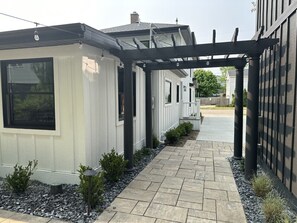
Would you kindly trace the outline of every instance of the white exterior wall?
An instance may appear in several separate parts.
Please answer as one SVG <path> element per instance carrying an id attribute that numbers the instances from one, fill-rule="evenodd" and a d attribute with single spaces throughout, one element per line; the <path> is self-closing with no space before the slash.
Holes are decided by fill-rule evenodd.
<path id="1" fill-rule="evenodd" d="M 83 71 L 84 81 L 84 107 L 86 108 L 85 115 L 85 122 L 87 149 L 87 161 L 93 167 L 98 167 L 99 163 L 98 162 L 102 154 L 109 152 L 114 148 L 119 153 L 123 153 L 124 137 L 123 139 L 124 129 L 124 121 L 118 121 L 118 92 L 117 69 L 120 64 L 120 60 L 104 52 L 104 56 L 101 60 L 102 50 L 92 47 L 86 46 L 84 49 L 84 53 L 83 58 L 88 58 L 98 63 L 100 68 L 99 71 L 92 74 L 92 69 Z M 141 149 L 145 144 L 145 78 L 144 73 L 139 67 L 134 67 L 134 71 L 136 71 L 136 117 L 134 117 L 134 149 Z"/>
<path id="2" fill-rule="evenodd" d="M 38 130 L 3 128 L 3 118 L 2 109 L 0 109 L 0 176 L 3 177 L 12 172 L 15 164 L 27 165 L 28 161 L 34 159 L 38 160 L 38 169 L 32 178 L 49 184 L 68 183 L 79 183 L 77 171 L 79 164 L 89 165 L 94 168 L 98 168 L 101 155 L 114 149 L 123 154 L 123 121 L 118 121 L 117 67 L 119 63 L 118 59 L 107 54 L 107 52 L 101 61 L 102 50 L 86 45 L 81 49 L 76 45 L 0 51 L 0 60 L 52 57 L 54 62 L 55 106 L 56 130 Z M 145 79 L 144 74 L 139 68 L 135 67 L 136 74 L 136 116 L 134 120 L 134 149 L 141 149 L 145 144 Z M 2 106 L 2 95 L 0 101 Z"/>
<path id="3" fill-rule="evenodd" d="M 78 45 L 70 45 L 64 46 L 25 49 L 11 50 L 4 50 L 0 51 L 0 59 L 2 60 L 53 57 L 54 68 L 55 108 L 56 130 L 38 130 L 7 128 L 3 128 L 3 116 L 2 109 L 0 109 L 0 176 L 4 177 L 13 170 L 13 166 L 17 163 L 27 166 L 28 160 L 38 159 L 38 169 L 32 177 L 43 182 L 52 183 L 73 183 L 78 181 L 77 176 L 75 173 L 80 163 L 86 163 L 85 142 L 84 112 L 83 101 L 83 90 L 81 70 L 81 57 Z M 2 107 L 2 95 L 0 99 Z"/>
<path id="4" fill-rule="evenodd" d="M 179 120 L 181 112 L 182 104 L 181 97 L 179 103 L 176 102 L 176 85 L 179 84 L 180 86 L 180 91 L 181 93 L 182 85 L 179 77 L 172 72 L 167 70 L 163 71 L 154 71 L 152 77 L 152 94 L 154 98 L 153 122 L 153 132 L 158 138 L 162 140 L 165 132 L 170 129 L 177 126 L 179 124 Z M 165 82 L 166 80 L 170 81 L 172 85 L 171 84 L 172 91 L 171 89 L 172 99 L 170 104 L 165 104 Z"/>

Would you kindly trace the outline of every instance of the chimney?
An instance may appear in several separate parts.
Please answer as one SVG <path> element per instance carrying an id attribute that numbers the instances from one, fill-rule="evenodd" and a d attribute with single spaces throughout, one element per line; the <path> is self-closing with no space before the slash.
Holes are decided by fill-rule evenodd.
<path id="1" fill-rule="evenodd" d="M 139 18 L 139 14 L 138 13 L 134 11 L 130 16 L 132 17 L 130 17 L 131 19 L 131 24 L 135 23 L 139 23 L 140 22 Z"/>

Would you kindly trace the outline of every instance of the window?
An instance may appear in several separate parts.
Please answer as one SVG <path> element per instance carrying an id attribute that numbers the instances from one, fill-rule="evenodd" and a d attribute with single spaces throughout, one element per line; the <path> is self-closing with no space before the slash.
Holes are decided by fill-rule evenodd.
<path id="1" fill-rule="evenodd" d="M 193 89 L 189 88 L 189 103 L 190 101 L 189 107 L 191 107 L 192 97 L 192 90 Z"/>
<path id="2" fill-rule="evenodd" d="M 55 117 L 54 94 L 53 62 L 52 58 L 45 58 L 43 59 L 30 59 L 24 60 L 2 61 L 1 64 L 2 86 L 3 108 L 4 127 L 15 128 L 38 129 L 42 129 L 55 130 Z"/>
<path id="3" fill-rule="evenodd" d="M 176 88 L 176 102 L 179 103 L 180 98 L 179 87 L 181 86 L 177 85 Z"/>
<path id="4" fill-rule="evenodd" d="M 172 97 L 170 96 L 172 95 L 171 92 L 171 87 L 172 83 L 170 81 L 166 80 L 165 83 L 165 104 L 170 104 L 171 102 Z"/>
<path id="5" fill-rule="evenodd" d="M 124 69 L 122 68 L 118 68 L 118 107 L 119 117 L 119 121 L 124 120 Z M 134 118 L 136 115 L 136 74 L 137 73 L 133 72 L 133 112 Z"/>

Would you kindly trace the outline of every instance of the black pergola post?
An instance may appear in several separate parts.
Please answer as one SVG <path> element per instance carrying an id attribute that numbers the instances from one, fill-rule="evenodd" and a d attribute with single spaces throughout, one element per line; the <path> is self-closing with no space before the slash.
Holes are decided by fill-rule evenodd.
<path id="1" fill-rule="evenodd" d="M 259 55 L 256 55 L 249 58 L 248 86 L 247 109 L 246 135 L 245 166 L 245 175 L 246 179 L 251 179 L 257 171 L 257 155 L 258 133 L 258 110 L 259 104 L 258 106 L 259 100 Z"/>
<path id="2" fill-rule="evenodd" d="M 244 67 L 236 67 L 236 76 L 235 97 L 235 113 L 234 134 L 234 158 L 237 159 L 242 159 L 242 144 L 243 124 L 243 91 L 244 71 Z"/>
<path id="3" fill-rule="evenodd" d="M 152 94 L 151 83 L 151 79 L 152 73 L 150 69 L 146 69 L 145 72 L 146 82 L 146 92 L 145 97 L 146 119 L 146 147 L 149 148 L 153 148 L 153 142 L 152 123 Z"/>
<path id="4" fill-rule="evenodd" d="M 129 169 L 133 168 L 133 82 L 132 65 L 132 61 L 128 60 L 129 61 L 123 61 L 124 63 L 124 158 L 129 161 L 128 162 L 127 167 Z"/>

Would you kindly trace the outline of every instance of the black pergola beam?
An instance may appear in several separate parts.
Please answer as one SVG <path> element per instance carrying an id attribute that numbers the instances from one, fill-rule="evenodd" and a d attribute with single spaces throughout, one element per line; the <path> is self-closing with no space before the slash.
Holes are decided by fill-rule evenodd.
<path id="1" fill-rule="evenodd" d="M 215 67 L 230 66 L 240 67 L 245 66 L 246 62 L 246 58 L 232 58 L 228 59 L 223 59 L 203 60 L 182 61 L 171 62 L 167 62 L 167 61 L 159 63 L 154 62 L 148 63 L 145 66 L 147 69 L 154 70 L 163 70 L 180 69 L 201 68 Z M 144 62 L 136 64 L 140 67 L 144 67 Z"/>
<path id="2" fill-rule="evenodd" d="M 245 160 L 245 178 L 250 179 L 257 174 L 257 156 L 258 134 L 258 115 L 259 93 L 259 55 L 255 55 L 249 58 L 248 88 L 247 105 L 247 110 L 246 133 L 246 137 Z"/>
<path id="3" fill-rule="evenodd" d="M 128 160 L 127 168 L 132 170 L 133 166 L 133 80 L 132 65 L 132 61 L 126 60 L 124 62 L 123 60 L 124 66 L 124 96 L 125 100 L 124 107 L 124 156 L 125 160 Z"/>
<path id="4" fill-rule="evenodd" d="M 244 66 L 240 67 L 236 66 L 236 75 L 235 96 L 235 113 L 234 134 L 234 156 L 232 156 L 236 159 L 242 159 L 242 151 L 243 143 L 242 145 L 243 131 L 243 94 L 244 74 Z"/>
<path id="5" fill-rule="evenodd" d="M 116 50 L 118 49 L 111 50 L 111 53 L 121 58 L 128 60 L 136 61 L 143 60 L 150 60 L 161 59 L 165 60 L 171 58 L 180 58 L 204 56 L 226 55 L 229 54 L 244 54 L 251 55 L 262 54 L 263 50 L 277 43 L 278 43 L 278 39 L 274 39 L 266 38 L 266 39 L 243 41 L 238 41 L 236 45 L 232 42 L 227 42 L 212 44 L 201 44 L 193 46 L 193 45 L 170 47 L 143 49 L 137 50 L 139 49 Z"/>

